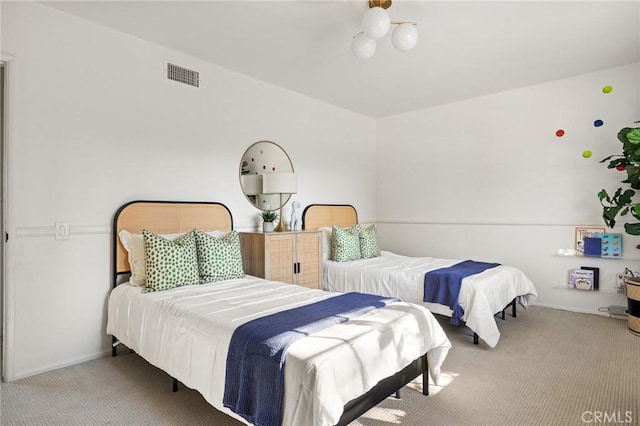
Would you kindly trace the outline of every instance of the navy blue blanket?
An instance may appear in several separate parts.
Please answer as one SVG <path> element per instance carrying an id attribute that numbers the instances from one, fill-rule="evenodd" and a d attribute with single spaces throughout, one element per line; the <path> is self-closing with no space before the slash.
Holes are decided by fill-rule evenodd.
<path id="1" fill-rule="evenodd" d="M 451 323 L 457 325 L 464 314 L 463 308 L 459 305 L 458 301 L 462 280 L 467 277 L 500 265 L 497 263 L 477 262 L 472 260 L 466 260 L 450 267 L 434 270 L 426 273 L 424 280 L 424 296 L 423 301 L 441 304 L 449 306 L 453 311 Z"/>
<path id="2" fill-rule="evenodd" d="M 332 325 L 344 322 L 374 309 L 382 307 L 398 299 L 384 297 L 360 293 L 347 293 L 307 305 L 280 312 L 253 320 L 238 327 L 232 336 L 226 363 L 226 373 L 223 405 L 257 426 L 280 425 L 284 382 L 284 362 L 287 349 L 294 341 Z"/>

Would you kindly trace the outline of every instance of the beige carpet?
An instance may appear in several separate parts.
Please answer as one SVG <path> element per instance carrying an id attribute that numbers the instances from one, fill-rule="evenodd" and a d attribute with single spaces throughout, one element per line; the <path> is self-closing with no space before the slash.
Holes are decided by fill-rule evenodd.
<path id="1" fill-rule="evenodd" d="M 517 319 L 498 320 L 503 338 L 494 350 L 482 343 L 474 347 L 471 337 L 461 328 L 450 326 L 445 318 L 440 319 L 454 345 L 443 367 L 448 383 L 440 387 L 431 387 L 432 394 L 428 398 L 408 387 L 402 390 L 401 400 L 389 398 L 357 420 L 353 425 L 377 426 L 404 425 L 543 425 L 640 424 L 640 339 L 627 330 L 626 321 L 596 316 L 533 307 L 526 311 L 520 310 Z M 124 351 L 117 358 L 108 357 L 1 385 L 0 421 L 2 425 L 233 425 L 240 424 L 209 406 L 197 392 L 181 387 L 179 392 L 171 393 L 171 378 L 135 355 Z"/>

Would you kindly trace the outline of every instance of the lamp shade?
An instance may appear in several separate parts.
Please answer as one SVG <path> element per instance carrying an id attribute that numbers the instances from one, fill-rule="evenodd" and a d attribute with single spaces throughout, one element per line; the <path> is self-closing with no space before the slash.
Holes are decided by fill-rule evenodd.
<path id="1" fill-rule="evenodd" d="M 411 23 L 402 23 L 396 27 L 392 33 L 392 43 L 395 48 L 400 51 L 408 51 L 412 49 L 416 46 L 418 39 L 418 35 L 417 26 Z"/>
<path id="2" fill-rule="evenodd" d="M 390 29 L 391 21 L 389 14 L 386 10 L 381 7 L 374 7 L 367 10 L 364 15 L 362 21 L 362 28 L 365 34 L 374 39 L 378 39 L 384 37 Z"/>
<path id="3" fill-rule="evenodd" d="M 357 35 L 353 38 L 351 47 L 353 52 L 355 56 L 361 59 L 367 59 L 371 58 L 374 54 L 376 50 L 376 41 L 368 36 L 362 32 Z"/>
<path id="4" fill-rule="evenodd" d="M 243 192 L 247 195 L 256 195 L 262 192 L 262 175 L 254 174 L 241 175 L 241 183 Z"/>
<path id="5" fill-rule="evenodd" d="M 297 193 L 297 177 L 295 173 L 267 173 L 262 175 L 262 194 L 290 194 Z"/>

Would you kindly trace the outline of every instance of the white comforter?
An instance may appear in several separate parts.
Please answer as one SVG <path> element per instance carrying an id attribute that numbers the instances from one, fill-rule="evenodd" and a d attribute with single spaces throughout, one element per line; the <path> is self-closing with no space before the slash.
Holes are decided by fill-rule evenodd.
<path id="1" fill-rule="evenodd" d="M 123 284 L 113 290 L 109 300 L 107 332 L 154 365 L 162 369 L 188 387 L 198 390 L 214 407 L 244 421 L 222 405 L 227 351 L 232 334 L 237 326 L 258 317 L 335 296 L 333 293 L 249 277 L 198 286 L 181 287 L 161 292 L 142 294 L 140 287 Z M 345 323 L 333 326 L 297 341 L 289 347 L 285 365 L 285 390 L 283 410 L 283 425 L 331 425 L 337 423 L 343 411 L 344 404 L 367 391 L 383 378 L 392 375 L 427 351 L 431 377 L 437 383 L 441 365 L 451 345 L 444 332 L 433 316 L 425 307 L 399 302 L 370 312 Z"/>
<path id="2" fill-rule="evenodd" d="M 324 261 L 323 288 L 328 291 L 345 292 L 354 291 L 396 297 L 404 301 L 421 304 L 437 314 L 452 316 L 452 311 L 448 306 L 423 302 L 425 272 L 433 270 L 448 267 L 460 262 L 460 260 L 423 257 L 409 257 L 383 251 L 380 257 L 347 262 Z M 464 310 L 463 322 L 490 346 L 495 347 L 498 342 L 500 335 L 495 319 L 494 314 L 500 311 L 515 298 L 525 308 L 537 295 L 534 285 L 523 272 L 516 268 L 502 265 L 463 279 L 461 287 L 458 302 Z"/>

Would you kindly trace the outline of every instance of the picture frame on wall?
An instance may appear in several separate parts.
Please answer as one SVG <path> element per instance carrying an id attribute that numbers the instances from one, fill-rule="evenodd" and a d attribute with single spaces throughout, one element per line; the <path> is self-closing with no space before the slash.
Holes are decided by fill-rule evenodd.
<path id="1" fill-rule="evenodd" d="M 585 255 L 585 238 L 600 236 L 605 233 L 605 227 L 575 227 L 575 250 L 578 255 Z"/>

